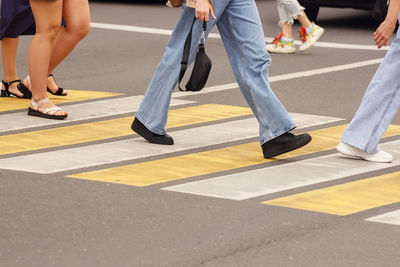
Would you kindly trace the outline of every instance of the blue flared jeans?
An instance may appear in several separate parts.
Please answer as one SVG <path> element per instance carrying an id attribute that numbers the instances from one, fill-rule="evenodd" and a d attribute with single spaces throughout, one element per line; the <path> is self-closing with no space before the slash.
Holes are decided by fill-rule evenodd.
<path id="1" fill-rule="evenodd" d="M 216 20 L 211 19 L 207 26 L 207 35 L 216 23 L 227 52 L 234 74 L 241 91 L 259 122 L 260 140 L 261 144 L 295 128 L 295 124 L 290 117 L 284 107 L 270 88 L 268 73 L 268 68 L 271 62 L 271 58 L 267 52 L 264 40 L 264 34 L 256 5 L 254 0 L 214 0 Z M 165 52 L 148 88 L 136 116 L 148 129 L 157 134 L 166 135 L 166 125 L 168 117 L 168 112 L 172 93 L 178 82 L 184 45 L 187 36 L 190 31 L 194 16 L 195 9 L 184 6 L 183 11 L 174 29 L 166 48 Z M 198 20 L 194 24 L 189 62 L 193 62 L 195 54 L 198 50 L 198 44 L 202 31 L 202 22 Z"/>
<path id="2" fill-rule="evenodd" d="M 380 139 L 387 129 L 400 106 L 400 31 L 398 31 L 395 39 L 392 43 L 389 50 L 370 83 L 368 88 L 363 98 L 359 108 L 351 122 L 345 131 L 341 139 L 345 143 L 351 145 L 369 153 L 377 153 Z"/>

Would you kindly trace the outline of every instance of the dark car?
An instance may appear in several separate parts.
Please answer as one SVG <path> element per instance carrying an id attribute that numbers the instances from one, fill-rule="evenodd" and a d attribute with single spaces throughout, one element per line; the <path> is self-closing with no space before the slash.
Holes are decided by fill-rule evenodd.
<path id="1" fill-rule="evenodd" d="M 316 20 L 320 7 L 348 8 L 360 9 L 369 10 L 373 11 L 373 17 L 378 20 L 383 20 L 386 14 L 386 0 L 299 0 L 301 5 L 306 8 L 306 13 L 310 20 Z"/>

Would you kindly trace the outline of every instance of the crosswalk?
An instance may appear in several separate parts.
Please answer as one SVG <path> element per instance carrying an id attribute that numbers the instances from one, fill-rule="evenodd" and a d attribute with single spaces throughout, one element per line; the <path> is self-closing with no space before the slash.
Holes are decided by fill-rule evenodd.
<path id="1" fill-rule="evenodd" d="M 313 140 L 308 146 L 272 159 L 264 159 L 258 141 L 258 124 L 249 108 L 222 104 L 200 104 L 194 101 L 178 99 L 181 95 L 175 95 L 172 100 L 167 127 L 175 139 L 175 146 L 159 146 L 150 144 L 137 136 L 129 129 L 143 96 L 127 96 L 115 93 L 76 91 L 71 90 L 69 96 L 63 98 L 55 97 L 54 101 L 63 104 L 70 114 L 70 119 L 63 121 L 46 120 L 27 116 L 25 109 L 28 104 L 27 100 L 0 98 L 0 169 L 41 174 L 59 174 L 70 179 L 86 180 L 140 187 L 157 186 L 161 190 L 238 201 L 257 198 L 260 205 L 303 210 L 305 212 L 319 212 L 339 216 L 346 216 L 383 206 L 400 204 L 400 173 L 397 168 L 400 164 L 400 125 L 391 125 L 385 135 L 383 148 L 394 155 L 395 159 L 391 164 L 371 163 L 342 157 L 334 150 L 346 126 L 341 118 L 294 113 L 290 113 L 301 132 L 311 127 Z M 365 219 L 371 223 L 400 225 L 400 209 Z M 320 189 L 312 190 L 306 189 L 311 185 L 317 185 Z M 269 198 L 273 193 L 280 193 L 283 197 Z M 299 189 L 302 193 L 290 194 L 291 189 Z M 335 185 L 323 186 L 326 181 Z M 378 171 L 385 175 L 372 175 Z"/>

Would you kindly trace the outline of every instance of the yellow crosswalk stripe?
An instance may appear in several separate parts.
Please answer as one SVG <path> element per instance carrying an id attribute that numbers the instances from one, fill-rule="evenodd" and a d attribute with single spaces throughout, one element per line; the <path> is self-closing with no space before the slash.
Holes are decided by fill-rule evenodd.
<path id="1" fill-rule="evenodd" d="M 132 116 L 121 118 L 63 127 L 9 135 L 0 136 L 0 155 L 22 152 L 69 145 L 108 139 L 117 137 L 126 136 L 133 134 L 130 128 L 133 118 Z M 216 104 L 210 104 L 172 110 L 168 113 L 170 118 L 167 127 L 170 128 L 226 119 L 252 114 L 250 109 L 246 107 L 242 107 Z"/>
<path id="2" fill-rule="evenodd" d="M 68 96 L 58 96 L 50 95 L 50 99 L 56 104 L 74 102 L 102 98 L 114 96 L 124 95 L 120 93 L 104 92 L 92 91 L 72 90 L 68 90 Z M 22 109 L 28 109 L 30 100 L 26 99 L 11 98 L 5 97 L 0 99 L 0 112 L 17 110 Z"/>
<path id="3" fill-rule="evenodd" d="M 287 207 L 344 216 L 374 208 L 395 203 L 400 202 L 400 172 L 389 174 L 367 179 L 357 181 L 316 190 L 262 202 L 264 204 Z"/>
<path id="4" fill-rule="evenodd" d="M 340 137 L 347 125 L 342 125 L 311 132 L 313 140 L 309 145 L 302 148 L 280 156 L 275 159 L 264 159 L 258 142 L 239 145 L 208 151 L 158 160 L 93 171 L 71 175 L 67 177 L 75 178 L 138 186 L 146 186 L 181 179 L 244 167 L 270 162 L 280 159 L 285 159 L 331 149 L 337 146 Z M 395 125 L 391 125 L 386 133 L 386 137 L 400 134 L 400 126 Z"/>

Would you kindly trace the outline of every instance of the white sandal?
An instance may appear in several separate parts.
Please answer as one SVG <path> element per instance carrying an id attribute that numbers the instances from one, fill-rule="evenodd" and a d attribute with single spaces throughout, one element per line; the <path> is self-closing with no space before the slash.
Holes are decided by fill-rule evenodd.
<path id="1" fill-rule="evenodd" d="M 54 107 L 45 109 L 43 111 L 39 111 L 38 107 L 50 102 L 50 98 L 45 98 L 38 101 L 37 102 L 32 99 L 31 100 L 31 107 L 29 107 L 28 111 L 28 115 L 33 116 L 35 116 L 50 119 L 57 119 L 61 120 L 67 118 L 68 115 L 55 115 L 58 111 L 62 111 L 62 109 L 58 107 Z"/>

